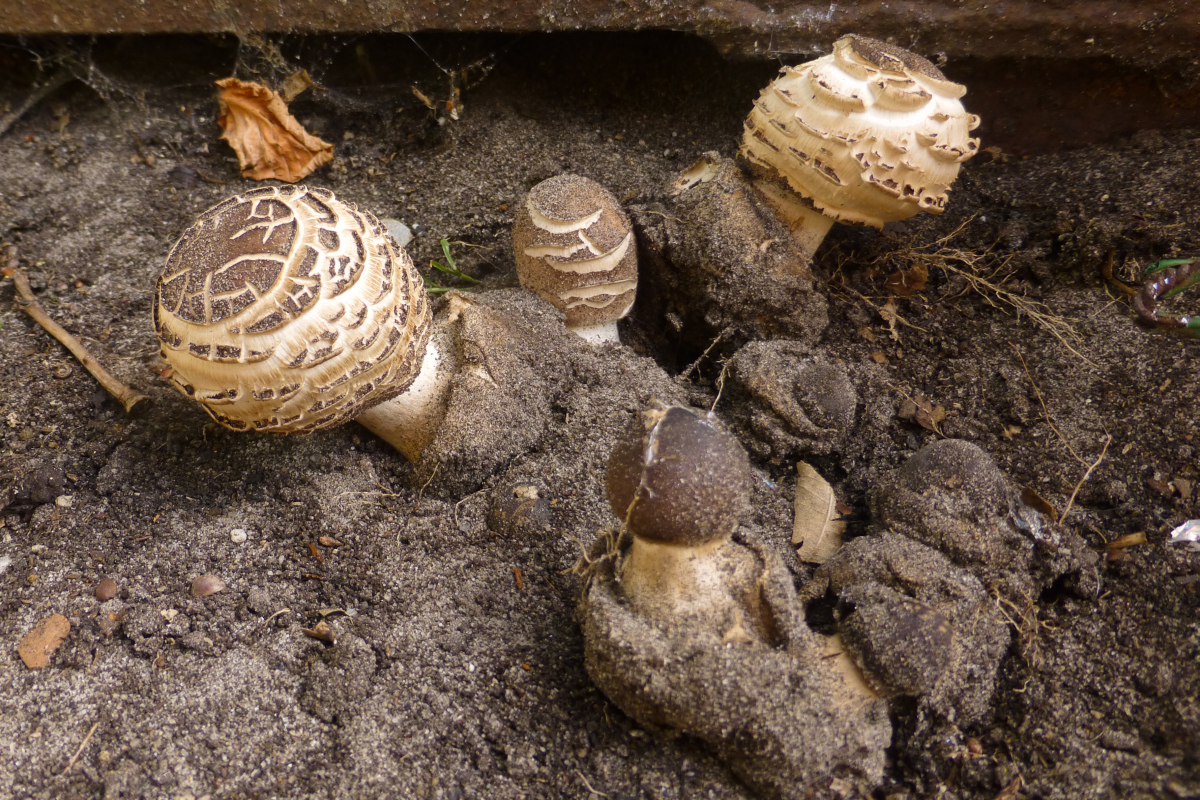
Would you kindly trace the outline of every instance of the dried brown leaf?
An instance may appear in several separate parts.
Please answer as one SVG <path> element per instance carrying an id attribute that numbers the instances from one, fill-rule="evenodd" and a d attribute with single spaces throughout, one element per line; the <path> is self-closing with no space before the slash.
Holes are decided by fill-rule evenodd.
<path id="1" fill-rule="evenodd" d="M 924 289 L 928 279 L 928 270 L 924 263 L 918 262 L 911 268 L 906 270 L 902 269 L 890 275 L 885 283 L 888 291 L 898 296 L 907 298 Z"/>
<path id="2" fill-rule="evenodd" d="M 893 297 L 889 297 L 886 303 L 877 310 L 880 316 L 888 325 L 889 335 L 894 341 L 899 341 L 899 334 L 897 328 L 897 323 L 899 320 L 898 308 Z"/>
<path id="3" fill-rule="evenodd" d="M 302 179 L 333 158 L 332 145 L 310 134 L 291 116 L 283 99 L 272 90 L 257 83 L 240 81 L 234 77 L 216 81 L 220 89 L 220 113 L 218 120 L 224 131 L 221 138 L 227 140 L 237 154 L 243 177 L 259 180 L 274 179 L 291 183 Z"/>
<path id="4" fill-rule="evenodd" d="M 946 413 L 943 406 L 933 406 L 931 402 L 927 399 L 922 397 L 917 400 L 918 408 L 915 419 L 920 426 L 940 434 L 939 425 L 946 417 Z"/>
<path id="5" fill-rule="evenodd" d="M 309 88 L 318 88 L 309 75 L 306 70 L 302 69 L 289 75 L 283 82 L 280 93 L 281 98 L 285 103 L 289 103 Z"/>
<path id="6" fill-rule="evenodd" d="M 832 486 L 811 466 L 805 462 L 797 462 L 798 477 L 795 498 L 795 511 L 792 543 L 801 545 L 798 554 L 800 560 L 809 563 L 825 563 L 840 547 L 846 524 L 841 520 Z"/>

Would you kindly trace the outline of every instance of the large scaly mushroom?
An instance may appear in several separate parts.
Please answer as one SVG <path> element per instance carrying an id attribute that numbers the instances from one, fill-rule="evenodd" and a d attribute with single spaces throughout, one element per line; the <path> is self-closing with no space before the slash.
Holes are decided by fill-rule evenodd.
<path id="1" fill-rule="evenodd" d="M 375 217 L 335 198 L 328 190 L 298 186 L 263 187 L 229 198 L 203 213 L 172 248 L 155 291 L 154 322 L 165 360 L 174 368 L 169 380 L 185 395 L 199 401 L 217 422 L 231 429 L 283 433 L 312 431 L 356 419 L 414 461 L 432 439 L 444 413 L 453 348 L 439 347 L 431 340 L 432 318 L 420 275 Z"/>
<path id="2" fill-rule="evenodd" d="M 835 221 L 881 228 L 887 222 L 909 218 L 922 210 L 937 214 L 945 209 L 948 188 L 957 176 L 961 163 L 975 155 L 979 142 L 968 134 L 980 124 L 978 116 L 966 113 L 960 101 L 966 87 L 948 80 L 930 61 L 891 44 L 851 34 L 835 42 L 832 54 L 796 67 L 789 67 L 761 93 L 746 121 L 739 160 L 755 179 L 755 188 L 791 228 L 799 246 L 811 257 Z"/>

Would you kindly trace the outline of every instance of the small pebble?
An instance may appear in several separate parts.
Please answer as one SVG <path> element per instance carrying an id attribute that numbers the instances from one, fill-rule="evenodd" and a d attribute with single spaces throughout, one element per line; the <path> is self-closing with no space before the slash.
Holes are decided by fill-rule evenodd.
<path id="1" fill-rule="evenodd" d="M 104 602 L 112 599 L 117 596 L 118 588 L 116 582 L 110 578 L 103 578 L 97 585 L 95 591 L 95 596 L 99 601 Z"/>
<path id="2" fill-rule="evenodd" d="M 191 586 L 191 595 L 194 597 L 205 597 L 223 591 L 226 587 L 226 583 L 218 576 L 211 574 L 204 574 L 195 578 Z"/>
<path id="3" fill-rule="evenodd" d="M 414 237 L 412 230 L 405 224 L 398 220 L 390 218 L 385 218 L 381 220 L 388 232 L 400 247 L 404 248 L 411 242 Z"/>
<path id="4" fill-rule="evenodd" d="M 73 506 L 74 498 L 72 495 L 59 495 L 55 501 L 56 505 L 62 508 L 69 508 Z"/>
<path id="5" fill-rule="evenodd" d="M 239 528 L 235 528 L 230 531 L 230 536 L 232 543 L 241 544 L 247 541 L 247 534 L 246 530 Z"/>

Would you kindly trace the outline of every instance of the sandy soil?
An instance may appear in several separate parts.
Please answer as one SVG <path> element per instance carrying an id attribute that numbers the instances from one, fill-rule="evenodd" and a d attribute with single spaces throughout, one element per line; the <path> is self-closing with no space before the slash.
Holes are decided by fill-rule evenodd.
<path id="1" fill-rule="evenodd" d="M 962 730 L 927 725 L 915 704 L 896 699 L 881 798 L 1036 798 L 1200 797 L 1200 555 L 1163 545 L 1170 529 L 1197 516 L 1197 344 L 1138 327 L 1127 301 L 1100 277 L 1109 250 L 1126 279 L 1155 258 L 1200 254 L 1200 208 L 1194 202 L 1200 132 L 1146 130 L 1125 141 L 1038 156 L 986 153 L 965 166 L 947 212 L 874 231 L 835 227 L 813 265 L 831 322 L 813 351 L 856 377 L 858 423 L 840 448 L 773 438 L 751 423 L 746 392 L 716 393 L 722 362 L 746 342 L 730 334 L 702 358 L 714 332 L 687 326 L 671 335 L 644 305 L 623 326 L 624 348 L 594 351 L 570 342 L 556 345 L 552 402 L 532 449 L 475 485 L 424 475 L 356 424 L 301 439 L 233 434 L 166 385 L 150 320 L 151 290 L 169 246 L 200 211 L 248 185 L 219 135 L 209 80 L 267 62 L 216 40 L 103 41 L 88 61 L 112 80 L 66 86 L 37 105 L 0 139 L 0 241 L 31 279 L 42 305 L 126 381 L 156 400 L 149 414 L 132 420 L 15 305 L 12 281 L 0 283 L 0 790 L 2 798 L 480 797 L 743 798 L 753 795 L 701 742 L 644 730 L 589 682 L 574 610 L 580 583 L 568 569 L 612 520 L 601 477 L 616 436 L 650 396 L 711 406 L 742 436 L 760 477 L 751 527 L 785 540 L 798 457 L 817 465 L 852 509 L 851 535 L 869 534 L 868 497 L 881 478 L 923 446 L 944 437 L 964 438 L 987 450 L 1011 482 L 1070 512 L 1062 526 L 1100 554 L 1098 592 L 1056 582 L 1036 596 L 996 601 L 1010 621 L 1011 641 L 988 713 Z M 774 72 L 773 64 L 730 64 L 687 37 L 648 35 L 470 40 L 472 52 L 437 56 L 453 66 L 496 52 L 494 72 L 465 92 L 462 119 L 440 124 L 408 89 L 446 97 L 447 83 L 406 40 L 335 41 L 288 53 L 330 87 L 292 105 L 301 122 L 337 145 L 337 160 L 310 179 L 368 210 L 414 225 L 413 260 L 425 266 L 446 236 L 480 293 L 516 285 L 509 235 L 513 207 L 533 183 L 567 170 L 600 180 L 626 205 L 669 204 L 670 180 L 706 149 L 732 156 L 749 103 Z M 68 617 L 72 631 L 47 668 L 28 671 L 15 652 L 23 635 L 52 613 Z M 495 512 L 521 480 L 540 486 L 545 515 L 514 525 Z M 20 103 L 32 71 L 20 50 L 7 50 L 0 102 Z M 194 577 L 216 573 L 229 588 L 203 599 L 188 595 Z M 929 275 L 923 288 L 898 290 L 894 273 L 922 264 Z M 945 418 L 924 427 L 904 401 L 924 399 Z M 304 634 L 323 618 L 338 636 L 333 646 Z M 1107 553 L 1105 543 L 1144 531 L 1146 543 Z M 94 592 L 102 577 L 116 581 L 117 597 L 101 603 Z M 892 293 L 899 319 L 891 325 L 878 313 Z M 804 584 L 813 568 L 793 562 L 794 582 Z"/>

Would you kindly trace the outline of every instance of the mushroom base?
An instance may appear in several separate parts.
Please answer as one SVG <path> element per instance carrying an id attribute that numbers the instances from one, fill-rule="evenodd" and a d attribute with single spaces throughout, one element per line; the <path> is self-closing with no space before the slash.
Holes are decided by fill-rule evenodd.
<path id="1" fill-rule="evenodd" d="M 567 330 L 579 336 L 593 345 L 610 344 L 620 344 L 617 322 L 613 320 L 608 322 L 600 323 L 593 325 L 567 326 Z"/>
<path id="2" fill-rule="evenodd" d="M 830 787 L 837 784 L 846 795 L 867 796 L 880 779 L 891 734 L 886 702 L 851 688 L 843 675 L 825 657 L 825 642 L 808 628 L 789 573 L 774 553 L 752 542 L 723 541 L 704 558 L 756 565 L 737 585 L 752 585 L 776 631 L 774 645 L 750 637 L 736 638 L 692 615 L 665 618 L 638 612 L 629 598 L 629 578 L 617 579 L 622 550 L 626 562 L 651 553 L 665 569 L 684 569 L 703 576 L 706 570 L 658 546 L 635 554 L 626 535 L 617 543 L 602 538 L 593 549 L 578 612 L 585 640 L 585 665 L 592 680 L 622 710 L 646 727 L 672 729 L 706 740 L 735 772 L 762 797 L 783 800 L 831 796 Z"/>

